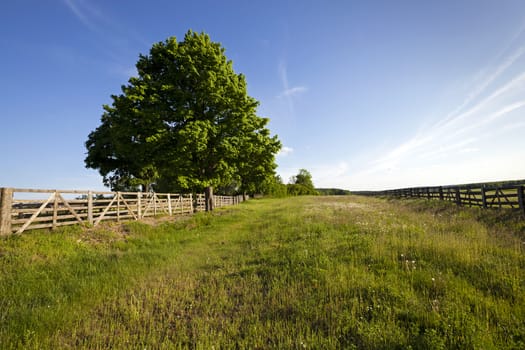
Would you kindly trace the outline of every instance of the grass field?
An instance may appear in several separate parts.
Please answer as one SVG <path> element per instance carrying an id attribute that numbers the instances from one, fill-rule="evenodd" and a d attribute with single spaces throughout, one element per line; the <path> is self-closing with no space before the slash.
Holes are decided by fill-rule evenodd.
<path id="1" fill-rule="evenodd" d="M 453 204 L 436 201 L 396 201 L 354 196 L 254 200 L 235 207 L 219 209 L 212 214 L 203 213 L 173 222 L 162 221 L 155 225 L 136 222 L 86 230 L 76 226 L 54 231 L 37 231 L 0 240 L 0 349 L 83 349 L 170 349 L 174 348 L 215 349 L 525 349 L 525 222 L 505 213 L 457 208 Z"/>

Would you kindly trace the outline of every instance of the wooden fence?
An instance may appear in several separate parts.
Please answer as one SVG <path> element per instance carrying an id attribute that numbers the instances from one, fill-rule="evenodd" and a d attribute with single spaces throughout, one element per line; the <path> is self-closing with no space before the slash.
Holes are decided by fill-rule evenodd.
<path id="1" fill-rule="evenodd" d="M 453 202 L 460 206 L 475 206 L 485 208 L 502 208 L 519 209 L 525 216 L 525 180 L 524 182 L 502 185 L 491 185 L 479 184 L 456 186 L 448 186 L 426 187 L 409 188 L 381 191 L 359 192 L 352 192 L 356 194 L 390 196 L 401 198 L 420 198 L 444 200 Z"/>
<path id="2" fill-rule="evenodd" d="M 5 188 L 0 188 L 0 235 L 18 234 L 27 230 L 45 228 L 55 228 L 61 226 L 77 224 L 85 224 L 96 226 L 103 221 L 110 220 L 118 221 L 137 220 L 150 216 L 163 215 L 182 215 L 205 210 L 204 194 L 190 195 L 163 193 L 85 191 L 71 190 L 52 190 Z M 243 201 L 243 196 L 214 196 L 215 208 L 237 204 Z M 21 199 L 25 197 L 39 197 L 36 199 Z"/>

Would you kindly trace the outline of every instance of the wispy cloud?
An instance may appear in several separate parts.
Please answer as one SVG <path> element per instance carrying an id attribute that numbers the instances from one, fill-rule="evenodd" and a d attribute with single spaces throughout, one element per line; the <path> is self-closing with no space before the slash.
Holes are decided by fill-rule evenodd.
<path id="1" fill-rule="evenodd" d="M 524 85 L 525 81 L 525 72 L 523 72 L 495 90 L 487 97 L 472 105 L 467 111 L 451 115 L 446 118 L 435 125 L 436 129 L 442 129 L 456 126 L 460 122 L 466 119 L 470 119 L 477 114 L 482 113 L 491 107 L 490 104 L 499 98 L 504 97 L 508 97 L 508 95 Z M 463 109 L 463 105 L 459 110 Z"/>
<path id="2" fill-rule="evenodd" d="M 442 123 L 445 123 L 451 119 L 454 119 L 458 117 L 458 113 L 471 103 L 474 100 L 484 91 L 504 72 L 521 57 L 522 57 L 525 52 L 525 47 L 521 47 L 511 55 L 503 60 L 492 73 L 482 79 L 482 81 L 473 88 L 462 103 L 458 106 L 443 119 Z"/>
<path id="3" fill-rule="evenodd" d="M 92 31 L 96 32 L 100 32 L 100 26 L 101 22 L 106 25 L 108 22 L 104 15 L 103 15 L 101 11 L 88 2 L 83 0 L 62 0 L 69 9 L 77 18 L 82 24 Z"/>
<path id="4" fill-rule="evenodd" d="M 502 129 L 505 131 L 514 131 L 523 128 L 525 128 L 525 121 L 519 121 L 517 122 L 505 125 Z"/>
<path id="5" fill-rule="evenodd" d="M 299 86 L 284 90 L 279 96 L 280 97 L 292 97 L 300 94 L 307 91 L 308 90 L 306 87 L 302 86 Z"/>
<path id="6" fill-rule="evenodd" d="M 472 88 L 463 101 L 442 119 L 427 127 L 370 162 L 368 167 L 353 177 L 354 181 L 364 181 L 378 177 L 395 182 L 399 185 L 404 182 L 404 186 L 415 185 L 417 180 L 424 181 L 423 186 L 442 177 L 444 183 L 448 181 L 459 182 L 484 175 L 483 168 L 489 166 L 485 161 L 495 154 L 499 155 L 497 162 L 500 166 L 499 172 L 503 178 L 505 174 L 516 173 L 511 167 L 525 169 L 525 167 L 510 163 L 503 167 L 501 165 L 503 159 L 518 159 L 525 145 L 525 141 L 516 139 L 506 141 L 505 134 L 517 128 L 524 126 L 523 117 L 525 105 L 525 47 L 521 46 L 510 53 L 500 57 L 500 61 L 493 70 L 487 71 Z M 508 148 L 509 142 L 516 146 L 511 149 L 502 149 L 504 143 Z"/>
<path id="7" fill-rule="evenodd" d="M 119 22 L 117 18 L 105 12 L 91 1 L 83 0 L 62 0 L 65 5 L 76 18 L 81 25 L 97 36 L 99 45 L 104 47 L 104 54 L 106 57 L 103 61 L 109 71 L 113 74 L 128 77 L 136 74 L 136 70 L 131 66 L 127 59 L 132 52 L 136 55 L 135 49 L 130 50 L 130 46 L 134 47 L 138 44 L 143 47 L 147 47 L 151 44 L 141 38 L 141 35 L 132 28 Z"/>
<path id="8" fill-rule="evenodd" d="M 294 98 L 308 91 L 308 88 L 305 86 L 292 86 L 291 88 L 288 79 L 287 63 L 284 60 L 279 63 L 279 73 L 283 89 L 283 90 L 278 96 L 278 98 L 283 98 L 286 100 L 290 114 L 294 117 L 295 111 Z"/>

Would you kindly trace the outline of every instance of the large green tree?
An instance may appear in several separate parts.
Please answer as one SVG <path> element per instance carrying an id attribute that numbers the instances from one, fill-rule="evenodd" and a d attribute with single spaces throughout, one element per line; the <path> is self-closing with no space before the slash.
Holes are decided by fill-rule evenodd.
<path id="1" fill-rule="evenodd" d="M 188 31 L 181 43 L 174 37 L 153 45 L 148 55 L 141 55 L 136 65 L 138 76 L 130 78 L 127 85 L 123 86 L 121 94 L 112 96 L 113 102 L 111 106 L 105 104 L 100 126 L 89 134 L 86 144 L 88 152 L 85 161 L 87 167 L 98 169 L 104 179 L 105 184 L 115 189 L 139 185 L 147 186 L 154 181 L 159 191 L 204 191 L 207 195 L 207 207 L 211 210 L 213 187 L 229 185 L 237 180 L 243 190 L 255 188 L 258 182 L 268 177 L 274 176 L 275 156 L 281 145 L 276 136 L 271 136 L 266 126 L 269 120 L 256 115 L 258 101 L 248 95 L 245 77 L 234 72 L 232 62 L 226 58 L 224 49 L 219 43 L 213 42 L 207 34 Z"/>

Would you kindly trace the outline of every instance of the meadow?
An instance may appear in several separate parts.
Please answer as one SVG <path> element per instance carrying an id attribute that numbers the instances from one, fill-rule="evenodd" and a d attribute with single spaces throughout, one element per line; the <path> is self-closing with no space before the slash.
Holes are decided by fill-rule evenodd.
<path id="1" fill-rule="evenodd" d="M 87 229 L 78 226 L 66 227 L 52 231 L 35 231 L 0 239 L 0 349 L 13 349 L 368 349 L 525 349 L 525 220 L 510 212 L 463 208 L 445 202 L 418 200 L 392 200 L 355 196 L 305 197 L 253 200 L 239 205 L 175 220 L 171 218 L 148 223 L 132 222 Z"/>

